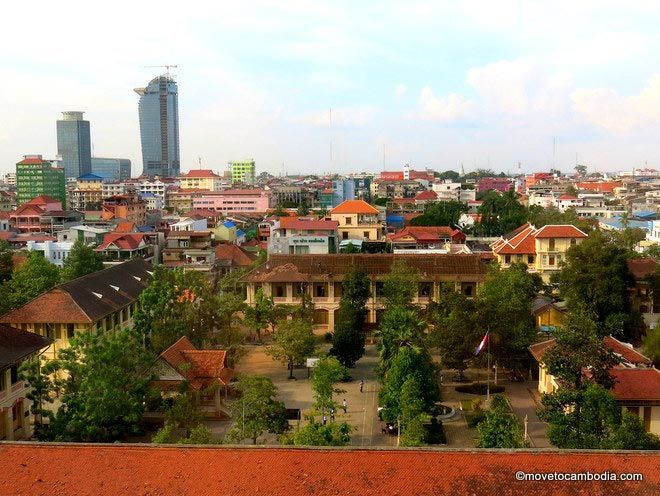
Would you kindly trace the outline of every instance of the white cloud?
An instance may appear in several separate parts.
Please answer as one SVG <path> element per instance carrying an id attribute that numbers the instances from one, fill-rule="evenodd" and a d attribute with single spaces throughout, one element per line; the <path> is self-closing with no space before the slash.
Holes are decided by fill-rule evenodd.
<path id="1" fill-rule="evenodd" d="M 574 110 L 581 119 L 614 133 L 625 133 L 642 127 L 660 124 L 660 74 L 655 74 L 649 80 L 645 88 L 637 95 L 623 96 L 619 94 L 614 90 L 609 88 L 597 88 L 577 89 L 571 94 L 571 98 Z"/>
<path id="2" fill-rule="evenodd" d="M 400 97 L 406 94 L 407 90 L 407 86 L 405 84 L 401 83 L 400 83 L 396 85 L 395 89 L 395 93 L 397 97 Z"/>
<path id="3" fill-rule="evenodd" d="M 473 107 L 473 103 L 459 95 L 453 93 L 443 97 L 437 97 L 433 92 L 430 86 L 426 86 L 421 91 L 419 101 L 419 117 L 424 120 L 443 122 L 452 122 L 465 119 L 470 113 Z"/>

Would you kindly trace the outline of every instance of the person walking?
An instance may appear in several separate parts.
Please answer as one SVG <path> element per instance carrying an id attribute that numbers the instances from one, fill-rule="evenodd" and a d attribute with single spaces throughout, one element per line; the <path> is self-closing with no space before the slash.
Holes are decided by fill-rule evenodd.
<path id="1" fill-rule="evenodd" d="M 330 418 L 331 422 L 334 422 L 335 420 L 335 412 L 334 408 L 331 408 L 330 413 Z"/>
<path id="2" fill-rule="evenodd" d="M 342 404 L 342 406 L 344 413 L 347 413 L 347 403 L 346 399 L 343 399 Z"/>
<path id="3" fill-rule="evenodd" d="M 322 420 L 322 424 L 325 426 L 327 422 L 327 418 L 326 415 L 323 415 Z"/>
<path id="4" fill-rule="evenodd" d="M 360 393 L 364 392 L 363 391 L 364 384 L 364 380 L 360 380 L 359 386 L 360 390 Z"/>

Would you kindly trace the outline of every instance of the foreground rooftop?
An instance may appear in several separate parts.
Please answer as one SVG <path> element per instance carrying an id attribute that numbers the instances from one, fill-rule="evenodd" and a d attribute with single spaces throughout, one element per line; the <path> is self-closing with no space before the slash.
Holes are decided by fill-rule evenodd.
<path id="1" fill-rule="evenodd" d="M 63 494 L 70 495 L 87 494 L 96 496 L 126 494 L 137 495 L 314 495 L 413 495 L 417 496 L 450 494 L 483 495 L 560 495 L 568 494 L 613 495 L 630 494 L 643 495 L 660 494 L 660 457 L 657 452 L 629 452 L 449 450 L 407 450 L 317 449 L 226 447 L 185 447 L 179 446 L 0 443 L 0 464 L 5 475 L 0 479 L 0 493 L 4 495 Z M 516 471 L 529 473 L 576 472 L 642 473 L 644 480 L 640 482 L 605 481 L 516 481 Z"/>

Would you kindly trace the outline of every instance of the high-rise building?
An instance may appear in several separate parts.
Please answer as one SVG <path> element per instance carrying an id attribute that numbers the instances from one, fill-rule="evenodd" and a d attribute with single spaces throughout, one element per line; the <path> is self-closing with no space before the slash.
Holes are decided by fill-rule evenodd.
<path id="1" fill-rule="evenodd" d="M 83 112 L 77 111 L 62 112 L 63 118 L 57 121 L 57 141 L 58 153 L 61 157 L 61 165 L 64 169 L 66 178 L 76 178 L 91 172 L 91 149 L 90 126 L 89 121 L 83 119 Z"/>
<path id="2" fill-rule="evenodd" d="M 63 168 L 53 167 L 51 162 L 43 160 L 42 155 L 25 155 L 23 160 L 16 165 L 17 194 L 17 204 L 20 205 L 39 196 L 44 195 L 51 197 L 61 202 L 62 206 L 66 204 L 65 175 Z"/>
<path id="3" fill-rule="evenodd" d="M 239 183 L 244 183 L 249 184 L 253 182 L 255 177 L 255 160 L 245 160 L 243 161 L 233 161 L 229 162 L 229 166 L 231 175 L 231 180 L 232 184 Z"/>
<path id="4" fill-rule="evenodd" d="M 128 159 L 114 158 L 92 157 L 91 160 L 91 165 L 92 173 L 105 179 L 122 181 L 131 178 L 131 161 Z"/>
<path id="5" fill-rule="evenodd" d="M 172 177 L 178 176 L 180 172 L 179 131 L 178 104 L 178 88 L 176 82 L 168 75 L 161 75 L 151 80 L 146 88 L 137 88 L 133 91 L 140 95 L 139 104 L 139 115 L 143 164 L 143 173 L 149 176 Z"/>

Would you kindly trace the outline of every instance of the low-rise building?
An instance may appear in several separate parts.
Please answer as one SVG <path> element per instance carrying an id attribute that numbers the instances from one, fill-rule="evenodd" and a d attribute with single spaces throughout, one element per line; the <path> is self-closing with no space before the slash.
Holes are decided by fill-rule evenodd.
<path id="1" fill-rule="evenodd" d="M 48 359 L 54 359 L 60 350 L 69 347 L 69 341 L 74 335 L 84 332 L 106 332 L 121 328 L 132 327 L 134 315 L 138 308 L 138 297 L 149 282 L 152 266 L 141 259 L 134 259 L 87 275 L 59 285 L 0 317 L 0 322 L 52 339 L 54 344 L 43 354 Z"/>
<path id="2" fill-rule="evenodd" d="M 37 251 L 42 253 L 45 259 L 51 263 L 60 267 L 64 266 L 64 262 L 69 255 L 73 246 L 74 242 L 64 242 L 50 241 L 36 242 L 31 240 L 26 243 L 26 249 L 29 251 Z"/>
<path id="3" fill-rule="evenodd" d="M 138 256 L 146 260 L 150 260 L 153 255 L 153 246 L 147 243 L 145 234 L 141 233 L 121 233 L 114 232 L 105 234 L 102 241 L 95 250 L 103 255 L 106 261 L 111 262 L 126 261 Z"/>
<path id="4" fill-rule="evenodd" d="M 344 202 L 333 209 L 329 213 L 331 220 L 338 222 L 338 232 L 340 240 L 355 240 L 378 241 L 382 239 L 384 230 L 383 224 L 379 219 L 379 210 L 362 200 L 351 200 Z"/>
<path id="5" fill-rule="evenodd" d="M 241 247 L 235 244 L 220 244 L 215 246 L 214 250 L 215 254 L 215 264 L 214 269 L 220 277 L 236 269 L 244 269 L 250 267 L 258 256 L 255 252 L 248 251 Z"/>
<path id="6" fill-rule="evenodd" d="M 407 226 L 393 234 L 386 236 L 392 245 L 392 251 L 395 253 L 449 253 L 451 250 L 451 245 L 461 244 L 465 243 L 466 236 L 461 230 L 452 228 L 448 226 Z"/>
<path id="7" fill-rule="evenodd" d="M 26 382 L 20 377 L 19 370 L 22 363 L 38 355 L 51 344 L 51 339 L 0 323 L 0 440 L 10 440 L 30 439 L 32 432 L 30 407 L 31 401 L 26 397 L 30 390 Z"/>
<path id="8" fill-rule="evenodd" d="M 211 245 L 211 231 L 170 231 L 166 236 L 166 243 L 163 253 L 163 265 L 170 267 L 183 267 L 188 270 L 209 271 L 212 269 L 214 262 L 214 251 Z"/>
<path id="9" fill-rule="evenodd" d="M 507 238 L 503 237 L 491 244 L 493 253 L 502 267 L 508 267 L 513 263 L 523 263 L 527 265 L 529 271 L 539 273 L 545 282 L 549 281 L 550 275 L 560 269 L 560 264 L 566 257 L 566 253 L 570 247 L 581 243 L 588 235 L 573 225 L 547 225 L 537 229 L 529 224 L 525 224 L 509 234 Z"/>
<path id="10" fill-rule="evenodd" d="M 270 191 L 261 189 L 230 189 L 222 191 L 210 192 L 203 194 L 198 197 L 193 199 L 192 206 L 193 209 L 204 209 L 219 212 L 227 215 L 245 213 L 266 213 L 273 205 L 273 198 Z"/>
<path id="11" fill-rule="evenodd" d="M 91 173 L 78 177 L 75 183 L 75 187 L 69 191 L 69 207 L 74 210 L 99 210 L 103 197 L 103 177 Z"/>
<path id="12" fill-rule="evenodd" d="M 631 345 L 622 342 L 610 336 L 605 336 L 604 341 L 604 346 L 616 355 L 620 363 L 611 368 L 609 372 L 615 383 L 611 391 L 618 404 L 625 410 L 638 416 L 642 422 L 646 431 L 660 436 L 660 371 L 654 368 L 650 359 L 637 351 Z M 551 339 L 533 345 L 528 348 L 539 365 L 539 374 L 538 391 L 542 393 L 551 394 L 561 386 L 556 377 L 547 372 L 543 359 L 545 353 L 556 345 L 555 339 Z"/>
<path id="13" fill-rule="evenodd" d="M 274 223 L 271 229 L 271 233 L 268 239 L 268 252 L 280 254 L 321 254 L 336 253 L 338 246 L 338 221 L 290 219 L 286 217 L 282 217 Z"/>
<path id="14" fill-rule="evenodd" d="M 119 219 L 123 219 L 134 223 L 140 226 L 146 224 L 146 203 L 141 200 L 137 194 L 133 193 L 113 196 L 103 200 L 102 205 L 102 217 L 104 220 Z"/>
<path id="15" fill-rule="evenodd" d="M 368 312 L 367 323 L 379 324 L 384 309 L 383 294 L 383 283 L 395 260 L 402 260 L 412 268 L 418 270 L 421 276 L 418 293 L 412 303 L 423 305 L 438 299 L 443 285 L 450 284 L 458 291 L 470 297 L 475 296 L 478 286 L 485 280 L 486 266 L 479 255 L 451 255 L 439 254 L 417 255 L 372 254 L 283 255 L 272 254 L 267 261 L 247 274 L 243 279 L 247 287 L 247 304 L 254 305 L 256 290 L 261 288 L 265 295 L 272 297 L 275 303 L 295 305 L 301 303 L 303 293 L 310 295 L 315 306 L 314 323 L 318 331 L 333 331 L 342 293 L 342 280 L 352 266 L 363 268 L 371 279 L 371 296 L 366 305 Z"/>
<path id="16" fill-rule="evenodd" d="M 180 184 L 182 189 L 202 189 L 212 191 L 219 191 L 221 188 L 222 178 L 211 170 L 205 169 L 195 169 L 188 172 L 180 177 Z"/>

